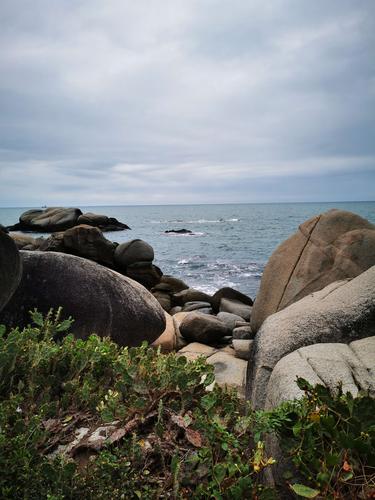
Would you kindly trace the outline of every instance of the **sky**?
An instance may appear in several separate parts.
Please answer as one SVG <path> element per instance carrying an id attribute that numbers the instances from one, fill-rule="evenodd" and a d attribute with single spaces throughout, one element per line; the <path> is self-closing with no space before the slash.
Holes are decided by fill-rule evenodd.
<path id="1" fill-rule="evenodd" d="M 375 200 L 375 1 L 371 0 L 136 0 L 0 0 L 0 206 L 97 205 Z"/>

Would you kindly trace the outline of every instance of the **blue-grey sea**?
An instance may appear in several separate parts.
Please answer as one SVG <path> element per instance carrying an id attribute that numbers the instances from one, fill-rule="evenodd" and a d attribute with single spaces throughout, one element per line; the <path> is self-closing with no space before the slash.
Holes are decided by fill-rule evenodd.
<path id="1" fill-rule="evenodd" d="M 146 206 L 118 206 L 80 207 L 82 211 L 90 211 L 115 217 L 131 227 L 132 231 L 110 232 L 105 234 L 107 238 L 120 243 L 131 239 L 140 238 L 151 244 L 155 252 L 155 264 L 159 266 L 165 274 L 171 274 L 185 280 L 189 285 L 204 291 L 211 293 L 224 286 L 231 286 L 253 297 L 256 295 L 265 264 L 277 245 L 295 232 L 299 224 L 311 217 L 329 209 L 336 208 L 352 211 L 375 223 L 375 202 L 341 202 L 337 203 L 303 203 L 257 204 L 190 205 Z M 22 208 L 0 208 L 0 224 L 9 225 L 18 221 L 19 215 L 29 207 Z M 165 234 L 165 230 L 186 229 L 193 231 L 192 235 Z"/>

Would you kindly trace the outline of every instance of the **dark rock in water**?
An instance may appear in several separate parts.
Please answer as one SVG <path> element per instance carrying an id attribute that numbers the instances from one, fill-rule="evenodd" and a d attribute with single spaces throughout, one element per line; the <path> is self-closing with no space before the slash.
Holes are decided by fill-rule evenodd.
<path id="1" fill-rule="evenodd" d="M 52 208 L 28 210 L 21 215 L 18 224 L 8 227 L 9 230 L 16 230 L 40 232 L 48 232 L 63 231 L 76 225 L 78 217 L 83 213 L 77 208 L 70 208 L 54 207 Z"/>
<path id="2" fill-rule="evenodd" d="M 178 230 L 168 230 L 164 231 L 165 233 L 180 234 L 193 234 L 193 232 L 189 230 L 185 229 L 180 229 Z"/>
<path id="3" fill-rule="evenodd" d="M 8 302 L 19 285 L 22 273 L 22 267 L 19 253 L 15 243 L 5 232 L 0 231 L 0 311 Z"/>
<path id="4" fill-rule="evenodd" d="M 145 340 L 151 343 L 159 337 L 165 328 L 165 316 L 164 312 L 154 297 L 141 286 L 118 273 L 83 258 L 65 254 L 50 252 L 28 252 L 22 251 L 23 273 L 19 287 L 0 315 L 0 322 L 9 325 L 25 326 L 30 322 L 29 311 L 36 308 L 45 315 L 51 307 L 56 309 L 62 305 L 64 317 L 72 316 L 75 320 L 71 330 L 77 338 L 87 338 L 90 334 L 95 333 L 102 337 L 109 336 L 120 345 L 138 346 Z M 10 239 L 13 252 L 15 247 Z M 15 257 L 12 251 L 10 257 Z"/>
<path id="5" fill-rule="evenodd" d="M 281 310 L 313 292 L 320 290 L 331 283 L 343 279 L 356 277 L 375 264 L 375 226 L 366 220 L 353 213 L 334 209 L 312 218 L 300 225 L 298 231 L 279 246 L 270 257 L 263 274 L 259 291 L 255 302 L 251 320 L 251 325 L 254 331 L 258 330 L 265 319 L 272 314 Z"/>
<path id="6" fill-rule="evenodd" d="M 173 301 L 174 305 L 179 305 L 183 306 L 186 302 L 197 302 L 199 301 L 211 303 L 211 297 L 205 293 L 198 290 L 191 288 L 189 288 L 177 293 L 173 294 Z"/>
<path id="7" fill-rule="evenodd" d="M 154 265 L 150 262 L 138 262 L 128 266 L 126 270 L 126 275 L 132 279 L 138 282 L 148 289 L 152 288 L 159 283 L 162 275 L 162 271 L 158 267 Z"/>
<path id="8" fill-rule="evenodd" d="M 80 224 L 84 224 L 92 226 L 97 227 L 103 231 L 119 231 L 129 229 L 131 228 L 127 225 L 118 221 L 116 218 L 108 217 L 104 215 L 87 212 L 79 216 L 77 223 Z"/>
<path id="9" fill-rule="evenodd" d="M 104 237 L 100 229 L 89 225 L 82 224 L 65 231 L 63 235 L 63 242 L 66 252 L 90 259 L 106 265 L 113 266 L 113 260 L 115 248 L 115 245 Z"/>
<path id="10" fill-rule="evenodd" d="M 221 299 L 225 298 L 226 299 L 236 300 L 241 302 L 246 305 L 253 306 L 253 300 L 246 295 L 230 287 L 225 287 L 220 289 L 213 295 L 212 300 L 212 305 L 215 312 L 219 312 Z"/>
<path id="11" fill-rule="evenodd" d="M 144 241 L 140 239 L 136 239 L 131 241 L 123 243 L 117 246 L 114 257 L 115 263 L 118 268 L 122 270 L 126 271 L 127 267 L 136 263 L 141 262 L 152 262 L 154 258 L 154 251 L 151 245 Z"/>
<path id="12" fill-rule="evenodd" d="M 215 343 L 224 337 L 231 335 L 231 330 L 227 327 L 218 319 L 209 315 L 196 312 L 190 312 L 184 317 L 179 327 L 181 335 L 190 342 L 198 342 L 206 344 Z"/>

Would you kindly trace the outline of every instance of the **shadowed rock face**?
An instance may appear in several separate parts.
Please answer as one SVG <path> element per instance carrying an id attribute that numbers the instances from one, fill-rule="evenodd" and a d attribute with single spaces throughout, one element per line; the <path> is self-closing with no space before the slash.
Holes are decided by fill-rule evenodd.
<path id="1" fill-rule="evenodd" d="M 4 232 L 0 230 L 0 312 L 12 296 L 15 291 L 16 290 L 21 278 L 22 270 L 21 262 L 18 250 L 13 240 Z"/>
<path id="2" fill-rule="evenodd" d="M 10 325 L 24 326 L 30 322 L 28 311 L 35 308 L 45 314 L 51 308 L 62 306 L 64 317 L 71 316 L 75 319 L 72 331 L 77 338 L 87 338 L 92 332 L 102 336 L 109 336 L 120 345 L 137 346 L 146 340 L 151 343 L 165 330 L 165 316 L 164 312 L 154 297 L 137 283 L 119 274 L 95 263 L 76 256 L 52 252 L 51 253 L 22 251 L 23 275 L 18 289 L 0 315 L 0 322 Z"/>
<path id="3" fill-rule="evenodd" d="M 375 265 L 375 226 L 359 216 L 350 212 L 334 209 L 308 220 L 300 226 L 297 232 L 279 246 L 272 255 L 268 262 L 262 277 L 261 284 L 252 312 L 251 325 L 253 331 L 257 331 L 268 316 L 279 311 L 309 294 L 319 290 L 336 281 L 355 277 Z"/>
<path id="4" fill-rule="evenodd" d="M 323 289 L 308 296 L 280 311 L 268 317 L 258 332 L 252 345 L 247 374 L 247 396 L 256 408 L 263 408 L 267 394 L 270 377 L 276 365 L 284 356 L 305 346 L 321 343 L 349 343 L 355 340 L 375 335 L 375 265 L 352 280 L 332 283 Z"/>

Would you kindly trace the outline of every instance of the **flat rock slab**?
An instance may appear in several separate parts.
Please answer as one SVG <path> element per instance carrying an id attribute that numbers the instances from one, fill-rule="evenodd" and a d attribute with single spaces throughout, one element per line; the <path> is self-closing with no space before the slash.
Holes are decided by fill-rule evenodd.
<path id="1" fill-rule="evenodd" d="M 22 271 L 21 261 L 18 249 L 13 239 L 4 232 L 0 230 L 0 312 L 8 302 L 16 290 L 21 279 Z"/>
<path id="2" fill-rule="evenodd" d="M 321 290 L 310 295 L 282 310 L 268 317 L 256 335 L 252 348 L 248 366 L 247 383 L 247 397 L 251 400 L 254 407 L 260 408 L 264 407 L 269 379 L 275 366 L 283 357 L 296 350 L 312 344 L 325 343 L 349 343 L 362 338 L 375 335 L 375 265 L 368 270 L 350 281 L 343 281 L 334 283 Z"/>
<path id="3" fill-rule="evenodd" d="M 225 312 L 233 314 L 238 316 L 244 320 L 249 321 L 251 316 L 252 308 L 251 306 L 243 304 L 243 303 L 237 300 L 232 299 L 222 298 L 220 304 L 220 312 Z"/>
<path id="4" fill-rule="evenodd" d="M 326 385 L 332 392 L 336 392 L 340 383 L 344 392 L 349 392 L 355 397 L 360 390 L 369 391 L 370 395 L 375 396 L 375 337 L 368 337 L 348 344 L 337 343 L 317 344 L 304 347 L 289 354 L 280 360 L 275 367 L 268 383 L 266 405 L 267 409 L 275 407 L 284 401 L 301 398 L 304 394 L 298 387 L 296 383 L 297 377 L 302 377 L 313 385 L 318 384 Z"/>
<path id="5" fill-rule="evenodd" d="M 245 382 L 247 361 L 237 358 L 230 354 L 225 352 L 218 352 L 207 358 L 206 362 L 214 366 L 215 372 L 215 379 L 217 384 L 222 387 L 232 388 L 235 389 L 240 397 L 244 397 L 245 393 Z"/>
<path id="6" fill-rule="evenodd" d="M 197 342 L 193 342 L 182 348 L 177 354 L 179 356 L 185 356 L 188 360 L 193 361 L 197 359 L 202 356 L 206 358 L 219 351 L 216 348 L 203 344 Z"/>
<path id="7" fill-rule="evenodd" d="M 103 337 L 108 336 L 118 344 L 124 346 L 138 346 L 145 340 L 151 343 L 162 334 L 166 327 L 165 314 L 156 299 L 143 287 L 122 275 L 93 262 L 79 257 L 55 252 L 21 251 L 23 274 L 19 287 L 0 315 L 0 323 L 21 327 L 30 323 L 29 311 L 36 308 L 45 315 L 50 308 L 63 307 L 63 317 L 72 316 L 75 321 L 72 327 L 72 333 L 79 338 L 86 338 L 93 332 Z"/>

